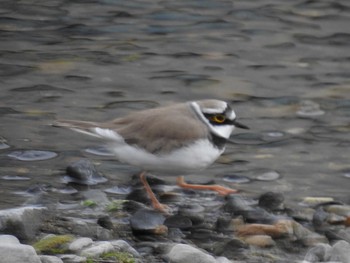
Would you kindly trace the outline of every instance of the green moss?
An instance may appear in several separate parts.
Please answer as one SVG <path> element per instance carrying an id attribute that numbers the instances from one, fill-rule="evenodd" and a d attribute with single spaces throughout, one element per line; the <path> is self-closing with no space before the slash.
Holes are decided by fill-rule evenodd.
<path id="1" fill-rule="evenodd" d="M 108 212 L 112 212 L 122 210 L 124 203 L 128 201 L 129 200 L 114 200 L 108 204 L 106 208 L 106 209 Z"/>
<path id="2" fill-rule="evenodd" d="M 73 237 L 69 235 L 56 235 L 58 236 L 54 236 L 46 238 L 45 238 L 35 243 L 33 246 L 37 252 L 38 253 L 50 255 L 61 254 L 66 253 L 68 250 L 66 244 L 72 241 Z"/>
<path id="3" fill-rule="evenodd" d="M 135 258 L 134 260 L 133 256 L 128 253 L 124 252 L 109 252 L 107 253 L 103 253 L 100 257 L 101 259 L 106 260 L 114 260 L 119 263 L 135 263 Z"/>
<path id="4" fill-rule="evenodd" d="M 123 263 L 135 263 L 135 258 L 134 260 L 133 256 L 126 252 L 109 252 L 101 254 L 99 258 L 87 258 L 87 259 L 85 263 L 97 263 L 104 262 Z"/>
<path id="5" fill-rule="evenodd" d="M 88 207 L 92 208 L 93 207 L 97 206 L 97 203 L 95 201 L 91 200 L 86 200 L 82 202 L 82 205 Z"/>

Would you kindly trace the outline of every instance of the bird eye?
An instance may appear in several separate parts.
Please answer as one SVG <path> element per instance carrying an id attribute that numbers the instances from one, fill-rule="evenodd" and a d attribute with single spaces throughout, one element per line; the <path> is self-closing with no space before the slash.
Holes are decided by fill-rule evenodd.
<path id="1" fill-rule="evenodd" d="M 224 115 L 220 114 L 218 115 L 214 115 L 212 118 L 212 120 L 216 122 L 217 123 L 223 123 L 226 119 L 226 117 Z"/>

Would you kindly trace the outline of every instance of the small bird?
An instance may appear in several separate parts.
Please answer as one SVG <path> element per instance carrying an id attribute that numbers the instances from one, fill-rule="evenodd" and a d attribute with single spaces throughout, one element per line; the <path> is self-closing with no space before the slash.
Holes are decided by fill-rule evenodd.
<path id="1" fill-rule="evenodd" d="M 53 126 L 66 127 L 78 132 L 107 140 L 107 146 L 119 161 L 141 168 L 140 178 L 146 190 L 154 208 L 161 211 L 166 211 L 167 207 L 159 202 L 150 187 L 146 179 L 146 172 L 178 173 L 179 174 L 207 168 L 223 153 L 230 136 L 235 127 L 245 129 L 250 129 L 237 121 L 235 113 L 225 101 L 211 99 L 205 100 L 193 101 L 134 112 L 122 117 L 104 123 L 69 120 L 62 120 L 55 122 Z M 186 183 L 183 176 L 178 176 L 177 183 L 180 187 L 215 191 L 222 195 L 227 195 L 238 191 L 218 185 L 199 185 Z"/>

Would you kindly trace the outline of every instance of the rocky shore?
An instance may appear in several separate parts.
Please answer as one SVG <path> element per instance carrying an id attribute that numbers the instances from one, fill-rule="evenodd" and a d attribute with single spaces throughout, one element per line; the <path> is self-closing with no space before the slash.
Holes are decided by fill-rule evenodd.
<path id="1" fill-rule="evenodd" d="M 120 194 L 113 197 L 104 191 L 90 185 L 95 173 L 93 165 L 84 160 L 75 163 L 67 169 L 67 175 L 70 186 L 77 190 L 68 195 L 72 197 L 69 201 L 58 198 L 51 198 L 56 194 L 54 189 L 41 188 L 25 206 L 0 211 L 0 262 L 9 263 L 28 262 L 32 263 L 113 262 L 131 263 L 136 262 L 205 263 L 256 262 L 350 262 L 350 205 L 327 198 L 318 198 L 306 197 L 297 209 L 286 207 L 283 194 L 270 192 L 262 194 L 256 198 L 248 198 L 243 193 L 222 197 L 210 192 L 201 192 L 185 190 L 168 185 L 160 179 L 150 176 L 149 181 L 162 201 L 172 209 L 168 214 L 162 214 L 151 209 L 142 188 L 137 182 L 137 177 L 130 183 L 132 187 L 124 194 Z M 105 182 L 101 177 L 99 182 Z"/>

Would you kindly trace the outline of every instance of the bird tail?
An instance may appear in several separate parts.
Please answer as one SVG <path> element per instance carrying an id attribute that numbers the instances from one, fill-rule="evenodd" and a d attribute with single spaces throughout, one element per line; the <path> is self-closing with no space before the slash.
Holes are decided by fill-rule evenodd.
<path id="1" fill-rule="evenodd" d="M 53 123 L 52 126 L 57 127 L 61 127 L 68 128 L 77 132 L 95 137 L 100 138 L 107 140 L 110 140 L 116 143 L 123 143 L 125 142 L 122 136 L 117 133 L 116 131 L 109 128 L 105 127 L 100 123 L 83 121 L 69 120 L 58 120 Z"/>

